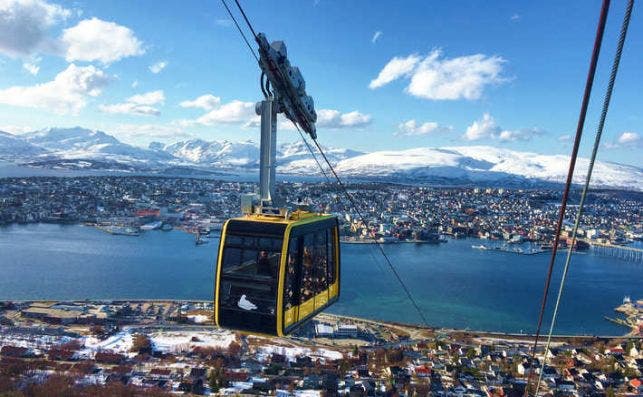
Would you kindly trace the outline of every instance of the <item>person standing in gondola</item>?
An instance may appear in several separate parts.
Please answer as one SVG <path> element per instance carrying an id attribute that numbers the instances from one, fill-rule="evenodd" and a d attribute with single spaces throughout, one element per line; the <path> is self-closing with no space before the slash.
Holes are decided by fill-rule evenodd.
<path id="1" fill-rule="evenodd" d="M 267 251 L 260 251 L 257 261 L 257 274 L 264 276 L 272 277 L 272 270 L 270 260 Z"/>

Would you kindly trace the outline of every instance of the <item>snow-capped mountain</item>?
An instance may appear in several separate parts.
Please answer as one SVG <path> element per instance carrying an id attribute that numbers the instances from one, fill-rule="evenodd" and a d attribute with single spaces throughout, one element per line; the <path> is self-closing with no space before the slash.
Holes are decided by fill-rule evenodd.
<path id="1" fill-rule="evenodd" d="M 20 136 L 25 142 L 47 150 L 47 160 L 55 159 L 76 160 L 95 160 L 143 165 L 153 163 L 161 163 L 175 160 L 171 154 L 137 147 L 123 143 L 114 137 L 102 131 L 92 130 L 79 127 L 73 128 L 51 128 L 27 133 Z"/>
<path id="2" fill-rule="evenodd" d="M 219 141 L 207 141 L 199 139 L 194 139 L 168 145 L 164 145 L 154 142 L 148 147 L 153 150 L 158 150 L 167 152 L 178 158 L 195 164 L 231 168 L 255 168 L 259 166 L 259 145 L 251 140 L 239 142 L 232 142 L 227 140 Z M 282 143 L 277 150 L 277 156 L 278 171 L 285 173 L 318 173 L 318 168 L 303 141 L 289 143 Z M 325 148 L 325 153 L 333 163 L 362 154 L 363 153 L 347 149 Z"/>
<path id="3" fill-rule="evenodd" d="M 16 161 L 21 161 L 25 160 L 46 154 L 48 151 L 45 149 L 25 141 L 18 136 L 6 132 L 0 131 L 0 159 L 13 162 Z"/>
<path id="4" fill-rule="evenodd" d="M 364 176 L 445 183 L 489 183 L 536 184 L 540 182 L 563 183 L 566 177 L 569 158 L 563 155 L 544 155 L 485 146 L 468 146 L 466 147 L 420 148 L 397 151 L 382 151 L 370 153 L 340 161 L 336 166 L 337 173 L 347 176 L 360 177 Z M 640 167 L 597 161 L 592 176 L 592 186 L 623 188 L 643 191 L 643 171 Z M 583 183 L 588 165 L 588 158 L 578 158 L 574 179 L 574 183 Z"/>
<path id="5" fill-rule="evenodd" d="M 232 142 L 227 140 L 219 141 L 206 141 L 199 139 L 194 139 L 163 146 L 161 149 L 156 143 L 150 147 L 160 151 L 169 153 L 177 158 L 182 159 L 195 164 L 226 167 L 254 167 L 258 166 L 259 158 L 259 146 L 251 140 L 240 142 Z"/>
<path id="6" fill-rule="evenodd" d="M 14 135 L 0 132 L 0 160 L 33 167 L 112 170 L 163 173 L 173 169 L 179 172 L 224 172 L 229 174 L 255 172 L 259 162 L 259 146 L 256 142 L 209 141 L 194 139 L 171 144 L 153 143 L 146 149 L 123 143 L 107 133 L 77 127 L 66 129 L 53 128 L 20 135 Z M 448 185 L 474 184 L 483 185 L 504 185 L 534 187 L 547 183 L 561 183 L 565 180 L 569 158 L 563 155 L 546 155 L 485 146 L 460 146 L 462 147 L 418 148 L 404 150 L 363 153 L 348 149 L 325 147 L 324 151 L 340 176 L 356 179 L 374 179 L 387 181 L 433 183 Z M 643 171 L 640 167 L 597 161 L 591 182 L 593 186 L 643 191 Z M 282 174 L 312 176 L 321 174 L 305 143 L 299 142 L 280 144 L 277 155 L 277 171 Z M 574 182 L 582 184 L 589 160 L 579 157 Z"/>
<path id="7" fill-rule="evenodd" d="M 278 172 L 286 174 L 305 174 L 307 175 L 320 173 L 319 167 L 311 155 L 309 150 L 303 141 L 296 141 L 298 142 L 286 143 L 279 146 L 277 156 L 277 168 Z M 336 164 L 343 160 L 362 155 L 365 153 L 347 149 L 329 147 L 323 147 L 324 152 L 332 164 Z M 325 162 L 317 152 L 316 148 L 312 148 L 321 164 Z"/>
<path id="8" fill-rule="evenodd" d="M 312 161 L 310 152 L 303 141 L 298 141 L 294 142 L 281 144 L 278 148 L 277 159 L 285 162 L 289 162 L 297 160 L 310 160 Z M 365 153 L 349 149 L 329 147 L 323 147 L 325 155 L 332 161 L 338 161 L 364 154 Z M 316 152 L 316 148 L 311 144 L 311 148 Z"/>
<path id="9" fill-rule="evenodd" d="M 47 148 L 52 151 L 64 151 L 85 150 L 97 145 L 107 145 L 120 143 L 116 138 L 101 131 L 97 131 L 86 129 L 79 127 L 73 128 L 50 128 L 26 133 L 20 136 L 27 142 L 43 147 Z"/>

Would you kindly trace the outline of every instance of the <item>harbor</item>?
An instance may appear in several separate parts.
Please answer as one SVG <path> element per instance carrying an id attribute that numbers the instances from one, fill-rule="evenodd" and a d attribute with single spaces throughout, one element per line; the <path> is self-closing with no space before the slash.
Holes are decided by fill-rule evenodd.
<path id="1" fill-rule="evenodd" d="M 155 230 L 141 233 L 138 237 L 115 236 L 88 226 L 74 225 L 34 224 L 5 227 L 0 234 L 0 250 L 6 255 L 3 259 L 4 277 L 0 279 L 0 299 L 108 299 L 112 298 L 163 299 L 212 299 L 214 270 L 218 240 L 214 231 L 207 239 L 209 243 L 195 247 L 195 237 L 175 227 L 172 231 Z M 453 239 L 445 244 L 387 244 L 383 248 L 416 297 L 431 324 L 443 327 L 518 333 L 532 333 L 538 306 L 536 300 L 516 305 L 527 294 L 534 296 L 542 292 L 542 271 L 546 259 L 544 255 L 522 255 L 470 249 L 475 239 Z M 574 258 L 556 330 L 557 334 L 621 335 L 629 331 L 621 326 L 605 320 L 604 316 L 615 317 L 614 308 L 627 294 L 640 299 L 640 287 L 643 282 L 639 264 L 595 255 L 590 251 Z M 343 266 L 341 299 L 330 311 L 335 314 L 409 323 L 420 322 L 407 308 L 404 292 L 387 280 L 390 271 L 384 262 L 372 260 L 376 247 L 372 244 L 342 244 Z M 552 288 L 557 288 L 557 279 L 553 279 Z"/>

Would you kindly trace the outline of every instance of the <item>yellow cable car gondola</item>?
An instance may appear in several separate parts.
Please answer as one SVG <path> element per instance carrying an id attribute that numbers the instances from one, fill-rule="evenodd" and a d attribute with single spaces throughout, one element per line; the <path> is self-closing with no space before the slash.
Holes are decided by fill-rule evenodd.
<path id="1" fill-rule="evenodd" d="M 218 253 L 215 282 L 215 323 L 220 326 L 243 331 L 281 336 L 289 333 L 337 300 L 340 288 L 340 262 L 338 221 L 336 217 L 300 210 L 291 211 L 279 205 L 281 200 L 276 199 L 274 186 L 275 178 L 277 113 L 281 113 L 316 140 L 315 122 L 317 117 L 312 98 L 306 94 L 304 80 L 298 68 L 289 65 L 285 43 L 278 41 L 269 44 L 261 32 L 255 37 L 259 47 L 260 60 L 259 65 L 262 69 L 261 86 L 265 99 L 257 104 L 256 111 L 261 117 L 260 168 L 259 195 L 242 195 L 242 217 L 227 220 L 223 228 Z"/>
<path id="2" fill-rule="evenodd" d="M 339 269 L 340 261 L 338 227 L 337 217 L 300 211 L 296 211 L 286 217 L 252 215 L 231 219 L 225 223 L 219 248 L 216 279 L 215 314 L 216 324 L 223 327 L 256 333 L 282 336 L 290 332 L 337 300 L 339 296 Z"/>

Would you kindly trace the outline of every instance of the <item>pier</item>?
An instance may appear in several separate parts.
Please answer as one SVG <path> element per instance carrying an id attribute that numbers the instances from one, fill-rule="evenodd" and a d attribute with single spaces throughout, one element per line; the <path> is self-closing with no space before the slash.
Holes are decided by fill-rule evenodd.
<path id="1" fill-rule="evenodd" d="M 619 245 L 608 244 L 586 241 L 590 244 L 592 252 L 597 255 L 614 257 L 625 260 L 634 262 L 643 263 L 643 249 Z"/>

